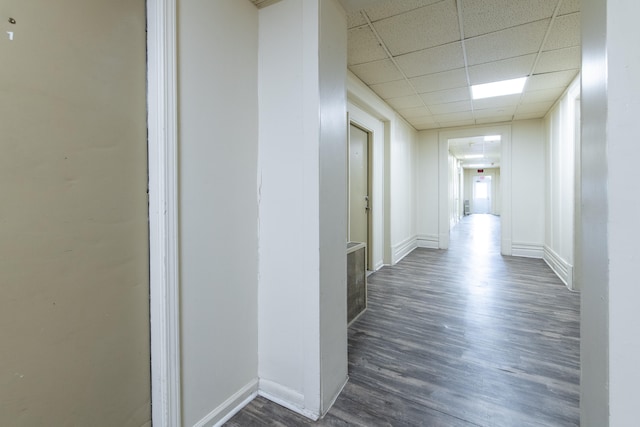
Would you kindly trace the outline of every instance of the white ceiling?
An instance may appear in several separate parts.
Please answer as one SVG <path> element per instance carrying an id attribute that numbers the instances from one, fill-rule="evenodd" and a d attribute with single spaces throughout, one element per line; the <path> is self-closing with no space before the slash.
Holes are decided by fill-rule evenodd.
<path id="1" fill-rule="evenodd" d="M 449 151 L 452 155 L 460 160 L 462 167 L 475 169 L 494 168 L 500 167 L 501 141 L 497 140 L 492 141 L 486 140 L 484 136 L 471 137 L 448 139 Z"/>
<path id="2" fill-rule="evenodd" d="M 348 12 L 348 68 L 418 130 L 457 126 L 482 124 L 543 117 L 579 72 L 580 64 L 580 0 L 341 0 Z M 471 101 L 470 85 L 529 76 L 524 94 Z"/>
<path id="3" fill-rule="evenodd" d="M 523 119 L 542 118 L 578 74 L 581 64 L 580 0 L 340 0 L 348 14 L 348 68 L 418 130 L 504 122 Z M 476 100 L 471 99 L 471 85 L 521 77 L 529 77 L 523 94 Z M 481 144 L 482 138 L 467 138 L 459 141 L 450 141 L 451 152 L 461 159 L 482 147 L 493 154 L 483 162 L 499 165 L 499 143 Z M 259 7 L 265 7 L 279 0 L 250 0 Z"/>

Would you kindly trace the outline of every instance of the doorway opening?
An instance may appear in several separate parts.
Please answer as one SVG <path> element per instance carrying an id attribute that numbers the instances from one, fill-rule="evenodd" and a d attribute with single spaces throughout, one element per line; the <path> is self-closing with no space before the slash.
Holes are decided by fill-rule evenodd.
<path id="1" fill-rule="evenodd" d="M 474 178 L 473 185 L 473 198 L 472 205 L 474 214 L 487 214 L 491 213 L 491 192 L 492 176 L 479 175 Z"/>
<path id="2" fill-rule="evenodd" d="M 440 201 L 445 205 L 441 207 L 440 236 L 440 248 L 448 249 L 451 229 L 467 215 L 484 214 L 498 216 L 502 226 L 498 228 L 500 232 L 501 252 L 506 255 L 511 255 L 510 234 L 510 217 L 509 206 L 510 190 L 508 186 L 504 189 L 502 175 L 507 179 L 510 173 L 510 167 L 508 161 L 501 165 L 501 159 L 509 159 L 510 147 L 510 128 L 505 126 L 465 131 L 447 132 L 440 135 L 441 152 L 440 163 L 443 172 L 440 176 L 443 181 L 440 187 L 444 194 Z M 503 205 L 507 208 L 504 212 L 500 211 Z"/>
<path id="3" fill-rule="evenodd" d="M 370 171 L 371 167 L 370 150 L 371 140 L 369 132 L 351 123 L 349 131 L 348 158 L 348 223 L 347 238 L 348 242 L 365 243 L 365 270 L 372 270 L 371 253 L 371 199 L 371 188 Z"/>

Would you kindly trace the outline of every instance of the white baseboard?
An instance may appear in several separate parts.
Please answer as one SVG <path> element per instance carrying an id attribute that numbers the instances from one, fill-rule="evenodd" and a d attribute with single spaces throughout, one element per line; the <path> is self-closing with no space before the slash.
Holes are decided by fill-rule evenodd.
<path id="1" fill-rule="evenodd" d="M 416 248 L 417 248 L 417 239 L 415 235 L 397 244 L 392 247 L 392 263 L 395 264 L 398 262 Z"/>
<path id="2" fill-rule="evenodd" d="M 298 413 L 314 421 L 319 419 L 321 414 L 315 411 L 310 410 L 304 406 L 304 396 L 300 393 L 282 385 L 278 383 L 260 378 L 259 382 L 258 395 L 259 395 L 297 413 Z"/>
<path id="3" fill-rule="evenodd" d="M 418 235 L 416 241 L 417 239 L 417 247 L 423 248 L 438 249 L 439 245 L 439 242 L 438 235 Z"/>
<path id="4" fill-rule="evenodd" d="M 258 380 L 256 379 L 247 384 L 235 393 L 224 402 L 200 420 L 194 424 L 194 427 L 207 427 L 212 426 L 217 427 L 222 425 L 232 417 L 257 396 L 258 386 Z"/>
<path id="5" fill-rule="evenodd" d="M 506 239 L 505 238 L 501 239 L 501 254 L 505 256 L 512 256 L 512 243 L 510 239 Z"/>
<path id="6" fill-rule="evenodd" d="M 376 262 L 372 271 L 376 271 L 383 267 L 384 265 L 383 261 L 382 260 L 378 260 L 380 261 Z"/>
<path id="7" fill-rule="evenodd" d="M 543 259 L 556 274 L 570 290 L 574 290 L 573 285 L 573 266 L 560 257 L 557 253 L 547 246 L 544 246 L 544 254 Z"/>
<path id="8" fill-rule="evenodd" d="M 512 242 L 512 256 L 515 256 L 533 258 L 542 259 L 544 254 L 543 246 L 539 244 L 524 243 L 520 243 Z"/>

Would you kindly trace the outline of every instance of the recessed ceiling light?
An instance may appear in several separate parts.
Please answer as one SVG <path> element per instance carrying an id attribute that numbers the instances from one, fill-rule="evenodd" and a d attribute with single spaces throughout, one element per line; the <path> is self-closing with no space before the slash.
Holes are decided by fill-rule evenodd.
<path id="1" fill-rule="evenodd" d="M 473 155 L 465 155 L 464 158 L 467 159 L 475 159 L 482 158 L 485 156 L 481 154 L 475 154 Z"/>
<path id="2" fill-rule="evenodd" d="M 484 137 L 484 141 L 487 142 L 496 141 L 500 141 L 501 139 L 501 135 L 489 135 Z"/>
<path id="3" fill-rule="evenodd" d="M 479 99 L 522 93 L 527 77 L 523 77 L 521 78 L 513 79 L 477 85 L 472 85 L 472 96 L 474 100 Z"/>

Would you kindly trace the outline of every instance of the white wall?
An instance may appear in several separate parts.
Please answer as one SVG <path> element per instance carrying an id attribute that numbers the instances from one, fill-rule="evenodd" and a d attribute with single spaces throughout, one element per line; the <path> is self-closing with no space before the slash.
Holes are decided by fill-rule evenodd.
<path id="1" fill-rule="evenodd" d="M 346 380 L 346 220 L 346 69 L 346 17 L 335 1 L 284 0 L 260 10 L 259 109 L 260 113 L 259 150 L 259 361 L 260 393 L 306 416 L 316 418 L 326 410 Z"/>
<path id="2" fill-rule="evenodd" d="M 257 209 L 256 192 L 258 121 L 257 63 L 258 45 L 258 10 L 248 1 L 182 1 L 178 2 L 179 99 L 180 225 L 182 363 L 182 400 L 184 425 L 213 424 L 257 389 Z"/>
<path id="3" fill-rule="evenodd" d="M 391 124 L 390 162 L 390 191 L 389 195 L 391 206 L 391 228 L 390 233 L 391 237 L 392 263 L 393 265 L 417 247 L 416 230 L 416 169 L 417 147 L 417 134 L 414 128 L 405 122 L 397 113 Z"/>
<path id="4" fill-rule="evenodd" d="M 416 221 L 418 246 L 437 249 L 439 244 L 439 231 L 438 226 L 439 204 L 438 172 L 439 168 L 438 147 L 438 131 L 423 131 L 418 133 L 417 162 Z"/>
<path id="5" fill-rule="evenodd" d="M 608 219 L 609 275 L 609 317 L 610 343 L 609 348 L 610 426 L 631 425 L 638 422 L 638 385 L 640 381 L 640 366 L 638 362 L 640 345 L 640 317 L 637 312 L 640 299 L 640 289 L 638 278 L 638 267 L 640 263 L 640 252 L 637 247 L 640 234 L 640 222 L 634 219 L 636 213 L 640 211 L 640 192 L 636 189 L 639 177 L 637 160 L 640 156 L 640 145 L 638 141 L 638 119 L 640 115 L 640 56 L 638 48 L 628 42 L 640 40 L 640 28 L 636 20 L 640 13 L 640 2 L 629 0 L 607 2 L 608 86 L 608 109 L 607 138 L 609 215 Z"/>
<path id="6" fill-rule="evenodd" d="M 545 185 L 544 130 L 542 120 L 513 121 L 512 128 L 512 155 L 511 159 L 512 177 L 511 187 L 512 191 L 512 255 L 542 258 L 543 253 L 545 218 Z"/>
<path id="7" fill-rule="evenodd" d="M 637 424 L 637 387 L 640 382 L 640 366 L 637 362 L 640 349 L 640 318 L 637 307 L 640 296 L 637 272 L 640 257 L 637 247 L 640 225 L 633 217 L 640 207 L 640 193 L 633 188 L 638 178 L 637 160 L 640 155 L 640 147 L 637 143 L 637 120 L 640 115 L 640 86 L 637 77 L 640 72 L 640 57 L 629 41 L 640 39 L 640 29 L 636 21 L 640 8 L 640 3 L 633 0 L 609 1 L 584 0 L 582 6 L 583 50 L 581 105 L 582 127 L 582 267 L 581 301 L 582 305 L 581 330 L 581 424 L 585 426 L 624 426 Z"/>
<path id="8" fill-rule="evenodd" d="M 581 230 L 583 242 L 582 253 L 583 277 L 581 291 L 581 425 L 592 427 L 609 425 L 609 301 L 609 282 L 607 236 L 608 201 L 607 196 L 608 165 L 607 158 L 607 63 L 606 28 L 607 2 L 595 0 L 584 0 L 582 4 L 582 63 L 581 92 L 582 140 L 581 144 L 582 158 L 582 223 Z M 628 332 L 632 329 L 625 327 Z"/>
<path id="9" fill-rule="evenodd" d="M 573 83 L 545 118 L 546 156 L 546 219 L 544 253 L 544 259 L 565 283 L 570 289 L 574 289 L 573 283 L 574 243 L 575 160 L 576 101 L 579 97 L 579 77 Z"/>
<path id="10" fill-rule="evenodd" d="M 320 349 L 320 412 L 324 413 L 329 409 L 347 381 L 347 345 L 346 272 L 347 186 L 347 146 L 348 136 L 346 86 L 347 43 L 346 14 L 337 0 L 319 0 L 319 70 L 320 110 L 319 166 L 320 244 Z"/>

